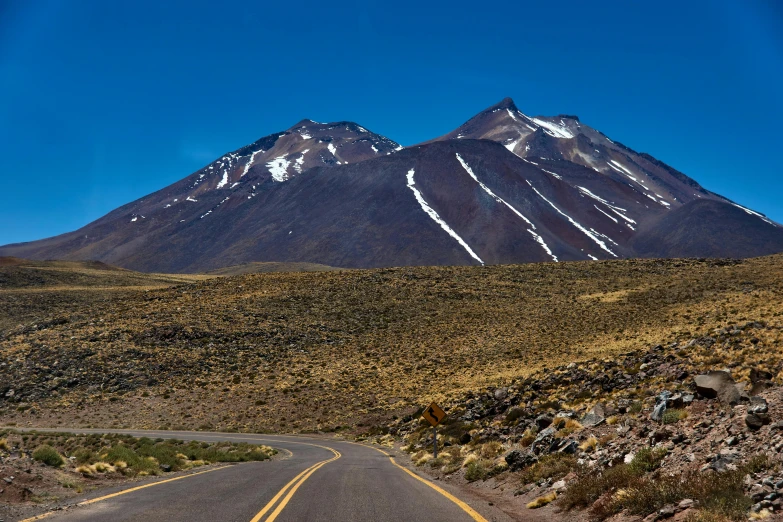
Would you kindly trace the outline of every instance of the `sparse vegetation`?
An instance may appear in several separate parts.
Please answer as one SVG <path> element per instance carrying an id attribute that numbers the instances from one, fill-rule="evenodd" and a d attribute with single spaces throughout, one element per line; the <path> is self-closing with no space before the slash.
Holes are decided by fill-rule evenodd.
<path id="1" fill-rule="evenodd" d="M 33 452 L 32 456 L 34 460 L 41 462 L 49 466 L 60 467 L 64 465 L 64 459 L 55 449 L 50 446 L 45 444 L 45 445 L 40 446 Z"/>

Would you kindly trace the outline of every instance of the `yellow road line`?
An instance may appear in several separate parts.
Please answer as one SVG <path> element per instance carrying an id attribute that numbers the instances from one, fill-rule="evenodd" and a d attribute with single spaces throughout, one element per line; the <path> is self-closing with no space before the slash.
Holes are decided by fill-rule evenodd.
<path id="1" fill-rule="evenodd" d="M 438 486 L 417 475 L 411 471 L 397 463 L 394 459 L 394 457 L 385 451 L 368 444 L 362 444 L 349 441 L 345 441 L 345 442 L 362 446 L 375 450 L 388 457 L 393 465 L 404 471 L 419 481 L 427 485 L 435 490 L 439 493 L 447 498 L 457 505 L 477 522 L 486 522 L 488 521 L 467 504 Z"/>
<path id="2" fill-rule="evenodd" d="M 282 488 L 267 504 L 262 510 L 251 519 L 251 522 L 259 522 L 264 515 L 270 510 L 287 491 L 291 488 L 288 494 L 266 521 L 271 522 L 276 518 L 291 499 L 300 486 L 316 471 L 326 464 L 338 459 L 342 456 L 340 453 L 334 449 L 323 446 L 311 445 L 328 449 L 334 453 L 335 457 L 316 463 L 299 474 Z"/>
<path id="3" fill-rule="evenodd" d="M 215 471 L 227 468 L 228 466 L 222 466 L 220 467 L 211 469 L 160 481 L 154 482 L 120 491 L 115 493 L 77 503 L 76 506 L 82 506 L 91 504 L 115 497 L 162 484 L 180 480 L 198 475 Z M 32 522 L 46 518 L 60 511 L 52 511 L 23 520 L 20 522 Z"/>
<path id="4" fill-rule="evenodd" d="M 405 472 L 417 480 L 425 484 L 453 502 L 470 516 L 477 522 L 489 522 L 467 504 L 438 486 L 420 477 L 411 471 L 395 462 L 394 458 L 390 456 L 390 460 L 392 464 Z"/>
<path id="5" fill-rule="evenodd" d="M 340 458 L 341 455 L 338 451 L 336 456 L 319 464 L 300 480 L 290 491 L 283 500 L 277 507 L 273 513 L 268 517 L 266 522 L 273 522 L 282 511 L 302 484 L 316 471 L 325 465 Z"/>

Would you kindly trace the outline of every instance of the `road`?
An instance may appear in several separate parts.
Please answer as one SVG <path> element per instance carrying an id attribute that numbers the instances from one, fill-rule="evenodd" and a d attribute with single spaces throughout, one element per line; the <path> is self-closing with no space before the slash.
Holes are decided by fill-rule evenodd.
<path id="1" fill-rule="evenodd" d="M 229 434 L 194 432 L 111 430 L 66 430 L 74 432 L 118 432 L 138 436 L 174 438 L 184 440 L 244 442 L 271 445 L 286 456 L 272 461 L 227 465 L 171 479 L 107 489 L 79 499 L 80 504 L 44 515 L 47 521 L 60 522 L 108 521 L 117 522 L 131 521 L 160 522 L 189 521 L 200 522 L 261 522 L 346 521 L 475 522 L 504 519 L 492 513 L 487 514 L 486 502 L 481 508 L 483 515 L 458 497 L 460 493 L 450 487 L 436 484 L 399 465 L 388 450 L 344 441 L 292 436 Z"/>

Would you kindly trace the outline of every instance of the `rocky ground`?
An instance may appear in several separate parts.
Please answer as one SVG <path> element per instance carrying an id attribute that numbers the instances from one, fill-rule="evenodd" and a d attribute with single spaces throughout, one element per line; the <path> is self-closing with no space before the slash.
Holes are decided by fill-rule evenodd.
<path id="1" fill-rule="evenodd" d="M 268 432 L 366 432 L 409 414 L 432 399 L 447 400 L 483 386 L 497 386 L 559 363 L 609 357 L 670 339 L 686 342 L 699 332 L 753 319 L 774 319 L 783 307 L 783 255 L 749 260 L 640 260 L 481 267 L 424 267 L 334 272 L 247 275 L 180 284 L 161 289 L 59 290 L 20 288 L 0 291 L 0 305 L 11 314 L 21 313 L 24 319 L 0 330 L 0 421 L 27 426 L 174 428 Z M 282 418 L 277 412 L 286 410 L 294 414 Z"/>
<path id="2" fill-rule="evenodd" d="M 413 415 L 394 424 L 383 440 L 401 440 L 419 468 L 443 480 L 471 483 L 521 520 L 551 517 L 602 520 L 618 516 L 641 519 L 738 520 L 783 516 L 783 386 L 782 322 L 749 321 L 682 342 L 673 342 L 609 359 L 601 359 L 558 366 L 501 387 L 472 392 L 443 404 L 450 417 L 441 429 L 439 459 L 431 459 L 432 438 L 430 426 Z M 717 482 L 723 489 L 710 490 L 705 483 Z M 538 498 L 539 507 L 526 507 Z M 594 477 L 607 477 L 602 483 Z"/>

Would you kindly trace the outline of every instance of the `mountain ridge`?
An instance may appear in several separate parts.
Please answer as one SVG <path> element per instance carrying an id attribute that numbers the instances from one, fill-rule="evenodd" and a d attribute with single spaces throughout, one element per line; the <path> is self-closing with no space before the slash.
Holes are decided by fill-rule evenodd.
<path id="1" fill-rule="evenodd" d="M 344 268 L 485 263 L 509 263 L 661 256 L 680 251 L 670 237 L 657 248 L 656 242 L 634 239 L 640 226 L 650 238 L 656 223 L 667 223 L 665 215 L 701 199 L 722 203 L 712 209 L 713 224 L 698 223 L 692 218 L 678 230 L 679 241 L 701 247 L 686 251 L 719 256 L 727 252 L 690 235 L 724 236 L 728 243 L 742 243 L 742 256 L 757 256 L 783 251 L 783 226 L 704 188 L 689 176 L 645 153 L 638 153 L 569 115 L 530 117 L 521 112 L 511 98 L 505 98 L 441 137 L 408 148 L 350 121 L 320 123 L 305 118 L 287 130 L 271 134 L 226 154 L 179 181 L 118 208 L 77 231 L 37 241 L 0 247 L 0 255 L 39 259 L 97 260 L 135 270 L 163 272 L 197 272 L 253 262 L 315 263 Z M 728 208 L 743 209 L 745 216 Z"/>

